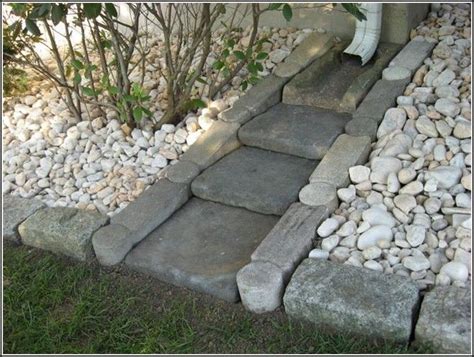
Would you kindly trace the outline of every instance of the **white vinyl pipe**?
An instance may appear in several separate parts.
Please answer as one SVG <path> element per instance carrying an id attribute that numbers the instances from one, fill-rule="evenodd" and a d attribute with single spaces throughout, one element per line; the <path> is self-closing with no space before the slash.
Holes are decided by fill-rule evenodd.
<path id="1" fill-rule="evenodd" d="M 344 51 L 344 53 L 355 55 L 361 57 L 362 65 L 365 65 L 373 56 L 377 48 L 380 37 L 382 18 L 382 3 L 363 3 L 360 8 L 361 12 L 366 16 L 367 20 L 363 21 L 357 21 L 355 33 L 352 42 Z"/>

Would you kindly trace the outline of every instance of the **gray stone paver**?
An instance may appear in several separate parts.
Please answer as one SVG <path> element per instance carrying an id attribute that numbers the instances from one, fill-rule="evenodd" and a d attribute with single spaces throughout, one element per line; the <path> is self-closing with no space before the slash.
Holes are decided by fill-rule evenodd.
<path id="1" fill-rule="evenodd" d="M 321 159 L 334 141 L 344 130 L 344 126 L 350 119 L 350 115 L 306 106 L 301 106 L 282 104 L 277 104 L 266 112 L 256 117 L 243 126 L 239 131 L 239 138 L 245 145 L 257 147 L 273 151 L 302 157 L 310 159 Z"/>
<path id="2" fill-rule="evenodd" d="M 415 339 L 416 343 L 425 344 L 429 344 L 435 348 L 437 353 L 450 353 L 469 354 L 471 351 L 471 294 L 470 289 L 449 286 L 447 287 L 436 287 L 425 295 L 421 308 L 415 331 Z"/>
<path id="3" fill-rule="evenodd" d="M 210 294 L 229 301 L 237 301 L 239 297 L 236 281 L 236 274 L 242 267 L 250 261 L 250 256 L 260 242 L 277 222 L 279 217 L 268 215 L 264 215 L 242 209 L 193 198 L 167 221 L 153 232 L 127 255 L 125 263 L 132 268 L 155 276 L 162 280 Z"/>
<path id="4" fill-rule="evenodd" d="M 259 149 L 247 147 L 241 147 L 210 167 L 195 179 L 191 185 L 193 194 L 200 198 L 235 206 L 266 214 L 282 215 L 291 204 L 297 200 L 299 190 L 307 181 L 310 174 L 316 165 L 315 161 Z"/>
<path id="5" fill-rule="evenodd" d="M 398 66 L 406 68 L 411 71 L 412 74 L 422 65 L 425 58 L 429 56 L 435 45 L 436 44 L 427 41 L 411 40 L 393 59 L 389 65 L 390 67 L 394 66 Z"/>
<path id="6" fill-rule="evenodd" d="M 312 323 L 320 331 L 335 331 L 368 339 L 383 341 L 387 340 L 406 344 L 409 340 L 412 330 L 413 319 L 419 303 L 419 294 L 417 286 L 411 279 L 394 275 L 389 275 L 367 269 L 335 263 L 321 259 L 306 259 L 296 270 L 286 289 L 283 299 L 286 313 L 292 318 Z"/>
<path id="7" fill-rule="evenodd" d="M 82 210 L 66 207 L 57 207 L 40 209 L 20 225 L 18 230 L 23 244 L 65 255 L 83 261 L 93 258 L 93 250 L 91 241 L 93 233 L 108 222 L 109 218 L 97 212 Z"/>

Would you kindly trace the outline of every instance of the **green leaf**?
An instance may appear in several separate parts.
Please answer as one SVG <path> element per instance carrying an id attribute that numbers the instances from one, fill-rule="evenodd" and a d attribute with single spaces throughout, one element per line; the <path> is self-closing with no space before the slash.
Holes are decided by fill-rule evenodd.
<path id="1" fill-rule="evenodd" d="M 227 47 L 229 47 L 233 48 L 235 44 L 235 40 L 233 39 L 229 39 L 225 42 L 227 42 Z"/>
<path id="2" fill-rule="evenodd" d="M 224 67 L 222 71 L 223 74 L 226 78 L 230 76 L 230 72 L 228 68 L 226 67 Z"/>
<path id="3" fill-rule="evenodd" d="M 40 30 L 36 24 L 36 22 L 31 19 L 26 19 L 25 21 L 26 29 L 34 35 L 38 36 L 41 35 L 41 31 Z"/>
<path id="4" fill-rule="evenodd" d="M 291 21 L 293 15 L 292 10 L 289 4 L 285 4 L 282 9 L 282 14 L 286 21 Z"/>
<path id="5" fill-rule="evenodd" d="M 51 8 L 51 4 L 45 3 L 44 3 L 40 5 L 34 5 L 33 11 L 31 13 L 31 18 L 41 18 L 49 14 Z"/>
<path id="6" fill-rule="evenodd" d="M 204 79 L 202 78 L 204 77 L 199 77 L 195 80 L 198 82 L 203 84 L 207 84 L 206 80 Z"/>
<path id="7" fill-rule="evenodd" d="M 76 73 L 73 78 L 73 84 L 76 85 L 80 84 L 82 79 L 81 75 L 78 73 Z"/>
<path id="8" fill-rule="evenodd" d="M 152 117 L 153 115 L 153 113 L 146 108 L 142 107 L 143 112 L 147 115 L 145 116 Z"/>
<path id="9" fill-rule="evenodd" d="M 341 4 L 345 10 L 355 17 L 359 21 L 363 21 L 367 20 L 366 16 L 360 10 L 358 6 L 358 5 L 351 3 L 341 3 Z"/>
<path id="10" fill-rule="evenodd" d="M 86 87 L 82 87 L 83 94 L 87 96 L 94 96 L 95 94 L 94 90 L 92 88 Z"/>
<path id="11" fill-rule="evenodd" d="M 252 62 L 247 65 L 247 67 L 248 71 L 252 74 L 256 75 L 258 74 L 258 70 L 255 64 L 255 63 Z"/>
<path id="12" fill-rule="evenodd" d="M 259 79 L 257 76 L 251 76 L 248 80 L 252 85 L 256 85 L 258 83 Z"/>
<path id="13" fill-rule="evenodd" d="M 284 4 L 282 3 L 273 3 L 268 6 L 268 10 L 277 10 Z"/>
<path id="14" fill-rule="evenodd" d="M 84 69 L 84 64 L 80 61 L 76 59 L 71 61 L 71 65 L 78 70 L 80 70 Z"/>
<path id="15" fill-rule="evenodd" d="M 245 60 L 246 58 L 245 54 L 241 51 L 234 51 L 233 53 L 237 59 L 241 60 Z"/>
<path id="16" fill-rule="evenodd" d="M 83 4 L 84 8 L 84 12 L 86 17 L 92 19 L 98 17 L 100 13 L 102 8 L 102 4 L 100 3 L 85 3 Z"/>
<path id="17" fill-rule="evenodd" d="M 107 88 L 110 95 L 117 95 L 119 92 L 118 88 L 115 86 L 111 86 Z"/>
<path id="18" fill-rule="evenodd" d="M 225 49 L 222 53 L 222 55 L 225 59 L 226 58 L 228 57 L 230 53 L 229 49 Z"/>
<path id="19" fill-rule="evenodd" d="M 143 116 L 143 109 L 140 107 L 135 107 L 133 110 L 133 116 L 135 121 L 137 122 L 141 121 L 141 120 Z"/>
<path id="20" fill-rule="evenodd" d="M 109 3 L 105 3 L 105 7 L 106 11 L 109 15 L 113 17 L 117 17 L 118 15 L 117 11 L 114 5 L 115 4 Z"/>
<path id="21" fill-rule="evenodd" d="M 123 97 L 125 101 L 129 102 L 133 102 L 136 101 L 136 98 L 130 95 L 126 94 Z"/>
<path id="22" fill-rule="evenodd" d="M 243 80 L 241 84 L 241 88 L 244 92 L 246 90 L 248 86 L 248 82 L 245 80 L 244 81 Z"/>
<path id="23" fill-rule="evenodd" d="M 217 70 L 219 70 L 223 68 L 225 64 L 223 64 L 225 63 L 221 61 L 217 61 L 213 63 L 212 67 Z"/>
<path id="24" fill-rule="evenodd" d="M 259 62 L 256 62 L 255 65 L 258 71 L 263 71 L 264 69 L 263 65 Z"/>
<path id="25" fill-rule="evenodd" d="M 66 7 L 62 5 L 53 4 L 51 10 L 51 19 L 54 25 L 55 25 L 59 24 L 66 14 Z"/>
<path id="26" fill-rule="evenodd" d="M 261 61 L 262 60 L 266 59 L 268 57 L 268 53 L 264 52 L 261 52 L 257 54 L 256 59 L 257 60 Z"/>
<path id="27" fill-rule="evenodd" d="M 199 99 L 192 99 L 190 102 L 191 107 L 194 108 L 205 108 L 206 106 L 205 102 L 203 100 Z"/>

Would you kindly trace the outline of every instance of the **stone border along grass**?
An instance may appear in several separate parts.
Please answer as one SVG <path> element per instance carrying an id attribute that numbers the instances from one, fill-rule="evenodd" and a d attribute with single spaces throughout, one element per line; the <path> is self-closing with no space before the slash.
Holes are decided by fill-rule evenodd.
<path id="1" fill-rule="evenodd" d="M 407 344 L 413 331 L 420 299 L 416 286 L 408 279 L 312 259 L 304 259 L 311 250 L 317 227 L 338 205 L 336 189 L 349 184 L 348 168 L 366 161 L 379 124 L 386 110 L 395 104 L 396 97 L 402 93 L 412 74 L 430 53 L 434 45 L 423 41 L 410 41 L 383 72 L 383 78 L 377 81 L 353 114 L 353 118 L 346 126 L 346 133 L 339 136 L 310 177 L 310 183 L 299 192 L 300 201 L 291 206 L 251 256 L 251 262 L 240 270 L 237 276 L 237 283 L 243 304 L 247 309 L 259 313 L 274 310 L 283 303 L 290 317 L 312 322 L 324 328 L 341 329 L 367 338 L 388 339 Z M 114 265 L 120 263 L 131 249 L 187 202 L 191 196 L 190 184 L 199 173 L 241 145 L 236 134 L 241 125 L 281 101 L 283 86 L 295 75 L 322 56 L 334 46 L 334 40 L 330 35 L 313 34 L 294 50 L 272 75 L 262 80 L 228 110 L 220 114 L 220 118 L 183 156 L 179 163 L 168 168 L 165 175 L 110 221 L 107 216 L 71 208 L 46 208 L 38 200 L 4 196 L 4 239 L 64 254 L 83 261 L 93 258 L 93 252 L 102 265 Z M 430 317 L 443 307 L 443 295 L 432 292 L 430 299 L 439 302 L 430 306 L 422 305 L 419 325 L 415 334 L 421 342 L 430 341 L 430 332 L 443 329 L 443 322 Z M 301 290 L 314 292 L 306 296 Z"/>

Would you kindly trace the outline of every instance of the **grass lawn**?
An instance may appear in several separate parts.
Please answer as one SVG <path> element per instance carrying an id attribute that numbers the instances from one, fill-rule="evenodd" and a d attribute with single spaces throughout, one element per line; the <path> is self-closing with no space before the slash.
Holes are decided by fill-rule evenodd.
<path id="1" fill-rule="evenodd" d="M 431 352 L 426 349 L 416 349 L 385 345 L 371 345 L 359 339 L 352 339 L 338 335 L 322 335 L 309 328 L 289 323 L 282 310 L 270 314 L 255 315 L 245 311 L 241 304 L 229 304 L 204 295 L 168 285 L 133 273 L 123 268 L 105 269 L 96 264 L 83 264 L 23 246 L 15 247 L 7 245 L 4 249 L 4 311 L 4 353 L 416 353 Z"/>

